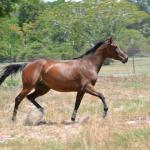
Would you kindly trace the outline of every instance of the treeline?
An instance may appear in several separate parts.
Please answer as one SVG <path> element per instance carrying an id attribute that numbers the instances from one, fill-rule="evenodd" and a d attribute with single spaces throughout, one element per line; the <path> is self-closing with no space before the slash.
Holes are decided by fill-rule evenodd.
<path id="1" fill-rule="evenodd" d="M 131 54 L 136 53 L 143 55 L 147 54 L 150 50 L 149 46 L 150 40 L 150 23 L 149 6 L 150 2 L 143 0 L 136 1 L 132 0 L 111 0 L 84 0 L 80 2 L 65 2 L 65 0 L 60 0 L 53 2 L 46 2 L 39 0 L 1 0 L 0 3 L 0 61 L 27 61 L 31 59 L 41 58 L 45 58 L 68 59 L 79 55 L 89 49 L 92 45 L 98 41 L 107 39 L 111 35 L 120 46 L 123 49 Z"/>

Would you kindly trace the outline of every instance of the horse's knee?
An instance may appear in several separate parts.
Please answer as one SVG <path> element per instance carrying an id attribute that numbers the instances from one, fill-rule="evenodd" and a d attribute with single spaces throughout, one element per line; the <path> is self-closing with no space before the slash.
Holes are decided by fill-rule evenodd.
<path id="1" fill-rule="evenodd" d="M 20 104 L 23 99 L 19 96 L 18 95 L 15 99 L 15 105 L 14 109 L 18 109 L 19 104 Z"/>
<path id="2" fill-rule="evenodd" d="M 36 97 L 36 93 L 34 92 L 30 94 L 25 97 L 30 101 L 34 100 Z"/>
<path id="3" fill-rule="evenodd" d="M 21 102 L 21 100 L 19 96 L 18 95 L 15 99 L 15 105 L 16 105 Z"/>

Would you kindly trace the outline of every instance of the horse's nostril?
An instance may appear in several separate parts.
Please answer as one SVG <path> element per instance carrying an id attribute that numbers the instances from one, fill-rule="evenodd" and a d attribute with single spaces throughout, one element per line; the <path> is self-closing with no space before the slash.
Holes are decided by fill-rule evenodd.
<path id="1" fill-rule="evenodd" d="M 122 62 L 125 63 L 128 61 L 128 57 L 124 58 Z"/>

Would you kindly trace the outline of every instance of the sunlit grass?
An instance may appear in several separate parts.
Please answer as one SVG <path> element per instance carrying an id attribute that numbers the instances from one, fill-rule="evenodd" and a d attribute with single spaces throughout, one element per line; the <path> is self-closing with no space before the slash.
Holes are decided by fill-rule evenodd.
<path id="1" fill-rule="evenodd" d="M 79 123 L 67 125 L 60 123 L 65 120 L 70 120 L 71 115 L 74 107 L 76 93 L 61 93 L 52 91 L 36 100 L 44 107 L 45 111 L 44 120 L 47 122 L 51 122 L 55 124 L 49 124 L 37 126 L 24 126 L 23 122 L 27 113 L 36 108 L 26 99 L 24 99 L 19 107 L 17 118 L 17 122 L 13 123 L 11 122 L 11 118 L 14 105 L 14 100 L 21 89 L 21 78 L 19 74 L 11 79 L 15 80 L 13 82 L 9 77 L 0 88 L 0 149 L 5 150 L 78 150 L 142 150 L 149 150 L 150 148 L 150 101 L 150 76 L 144 70 L 147 70 L 147 64 L 149 64 L 148 57 L 145 62 L 145 69 L 141 68 L 141 73 L 143 71 L 143 75 L 137 74 L 139 75 L 112 77 L 111 75 L 118 70 L 122 71 L 123 66 L 127 66 L 123 73 L 126 73 L 130 67 L 128 64 L 121 64 L 121 67 L 117 67 L 118 64 L 113 64 L 110 66 L 103 66 L 102 74 L 108 76 L 99 77 L 96 87 L 97 91 L 101 92 L 105 95 L 107 103 L 109 107 L 109 113 L 106 119 L 102 119 L 103 106 L 101 100 L 88 94 L 85 95 L 81 103 L 77 116 L 77 120 Z M 88 121 L 82 124 L 80 120 L 86 116 L 90 117 Z M 144 65 L 144 60 L 140 60 L 139 64 Z"/>
<path id="2" fill-rule="evenodd" d="M 129 58 L 129 59 L 128 63 L 124 64 L 122 64 L 122 63 L 118 61 L 113 61 L 115 62 L 108 66 L 103 66 L 101 71 L 100 74 L 101 75 L 111 76 L 112 75 L 117 76 L 121 76 L 136 75 L 134 74 L 138 75 L 145 74 L 145 75 L 150 73 L 150 57 L 145 57 L 147 58 L 143 57 L 145 58 L 135 58 L 135 74 L 133 70 L 133 65 L 132 58 Z"/>

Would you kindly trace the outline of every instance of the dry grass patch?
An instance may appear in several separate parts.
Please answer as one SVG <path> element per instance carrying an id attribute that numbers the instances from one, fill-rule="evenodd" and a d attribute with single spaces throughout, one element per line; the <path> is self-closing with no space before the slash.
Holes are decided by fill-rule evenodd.
<path id="1" fill-rule="evenodd" d="M 46 124 L 35 126 L 24 126 L 23 123 L 28 112 L 36 108 L 26 99 L 24 99 L 19 108 L 17 119 L 15 123 L 11 123 L 11 117 L 14 104 L 14 99 L 20 90 L 20 86 L 16 87 L 9 87 L 6 85 L 0 86 L 0 149 L 29 150 L 72 150 L 76 149 L 81 150 L 111 150 L 142 149 L 146 150 L 150 149 L 149 141 L 150 139 L 150 92 L 150 76 L 140 76 L 134 77 L 132 76 L 127 78 L 113 77 L 100 77 L 96 86 L 96 89 L 104 94 L 109 107 L 109 114 L 106 119 L 102 119 L 103 106 L 101 102 L 98 98 L 88 95 L 88 94 L 84 97 L 77 115 L 77 119 L 78 123 L 72 124 L 70 123 L 66 124 L 65 121 L 69 122 L 73 110 L 75 99 L 75 93 L 61 93 L 53 91 L 40 98 L 37 100 L 45 109 L 44 121 L 46 121 Z M 88 116 L 86 122 L 79 123 L 85 116 Z"/>

